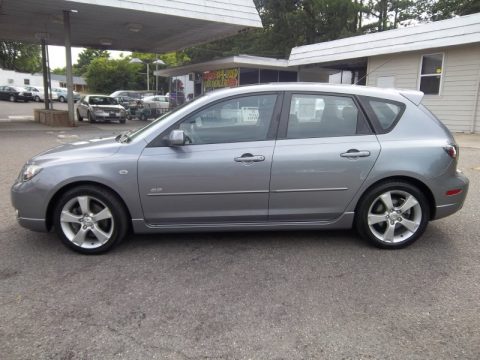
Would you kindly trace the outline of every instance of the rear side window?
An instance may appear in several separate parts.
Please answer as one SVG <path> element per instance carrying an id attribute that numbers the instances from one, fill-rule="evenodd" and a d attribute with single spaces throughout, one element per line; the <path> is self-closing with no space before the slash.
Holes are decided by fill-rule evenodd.
<path id="1" fill-rule="evenodd" d="M 370 97 L 359 96 L 360 101 L 366 112 L 374 128 L 377 133 L 386 133 L 392 130 L 403 114 L 405 108 L 405 104 L 396 101 Z"/>
<path id="2" fill-rule="evenodd" d="M 377 118 L 380 124 L 383 129 L 387 129 L 392 126 L 392 125 L 398 116 L 401 110 L 400 106 L 392 103 L 381 101 L 370 100 L 369 102 L 371 107 Z"/>
<path id="3" fill-rule="evenodd" d="M 368 132 L 368 128 L 364 129 L 363 123 L 363 118 L 353 99 L 349 97 L 320 94 L 293 94 L 291 98 L 290 109 L 287 132 L 287 139 L 315 138 L 326 137 L 349 136 Z"/>

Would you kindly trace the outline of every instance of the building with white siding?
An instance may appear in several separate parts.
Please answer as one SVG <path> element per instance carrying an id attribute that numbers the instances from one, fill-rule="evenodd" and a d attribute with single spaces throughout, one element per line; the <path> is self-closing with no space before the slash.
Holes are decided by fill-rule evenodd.
<path id="1" fill-rule="evenodd" d="M 422 90 L 425 94 L 423 101 L 453 132 L 480 132 L 480 13 L 416 26 L 298 47 L 292 49 L 288 65 L 298 67 L 298 80 L 356 84 Z"/>

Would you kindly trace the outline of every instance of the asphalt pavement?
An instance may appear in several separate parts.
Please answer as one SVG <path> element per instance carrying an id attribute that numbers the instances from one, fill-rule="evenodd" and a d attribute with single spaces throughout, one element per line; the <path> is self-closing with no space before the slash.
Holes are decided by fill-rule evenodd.
<path id="1" fill-rule="evenodd" d="M 480 227 L 479 214 L 480 150 L 474 146 L 461 148 L 460 167 L 471 180 L 470 192 L 463 209 L 451 217 L 430 223 L 425 235 L 409 248 L 395 251 L 379 250 L 363 242 L 353 231 L 249 232 L 192 234 L 134 235 L 108 254 L 97 256 L 83 256 L 66 249 L 53 234 L 34 233 L 18 226 L 9 197 L 9 189 L 24 162 L 32 156 L 50 147 L 80 138 L 111 135 L 139 125 L 139 121 L 130 121 L 126 124 L 88 124 L 73 128 L 51 128 L 18 118 L 1 121 L 6 102 L 0 102 L 0 149 L 2 169 L 0 181 L 0 359 L 13 359 L 480 359 Z M 32 104 L 10 104 L 20 108 Z M 464 143 L 476 143 L 474 136 Z"/>

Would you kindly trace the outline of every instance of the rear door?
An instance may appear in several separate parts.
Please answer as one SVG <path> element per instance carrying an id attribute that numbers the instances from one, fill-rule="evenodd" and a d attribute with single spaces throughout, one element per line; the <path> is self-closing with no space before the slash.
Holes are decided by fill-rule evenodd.
<path id="1" fill-rule="evenodd" d="M 340 94 L 306 93 L 291 93 L 285 98 L 281 124 L 273 160 L 270 191 L 269 220 L 274 221 L 285 220 L 289 221 L 330 220 L 340 216 L 369 174 L 380 152 L 380 146 L 376 137 L 372 132 L 354 97 Z"/>

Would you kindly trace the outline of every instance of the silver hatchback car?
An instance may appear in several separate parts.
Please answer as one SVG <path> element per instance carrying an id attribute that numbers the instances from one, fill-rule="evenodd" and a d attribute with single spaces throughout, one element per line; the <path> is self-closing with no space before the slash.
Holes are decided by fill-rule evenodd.
<path id="1" fill-rule="evenodd" d="M 130 228 L 136 233 L 195 231 L 293 229 L 344 229 L 354 226 L 362 236 L 381 248 L 400 248 L 410 244 L 422 235 L 429 221 L 453 214 L 462 207 L 468 190 L 468 180 L 457 168 L 458 148 L 451 134 L 421 103 L 423 94 L 416 91 L 308 83 L 279 83 L 235 88 L 212 92 L 169 113 L 140 129 L 111 138 L 81 141 L 54 148 L 33 158 L 26 163 L 11 190 L 12 202 L 21 226 L 38 231 L 55 230 L 63 243 L 78 252 L 92 254 L 106 251 L 125 237 Z"/>

